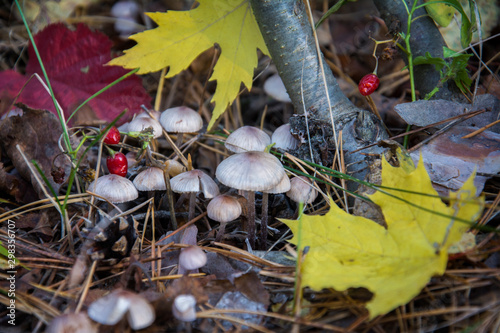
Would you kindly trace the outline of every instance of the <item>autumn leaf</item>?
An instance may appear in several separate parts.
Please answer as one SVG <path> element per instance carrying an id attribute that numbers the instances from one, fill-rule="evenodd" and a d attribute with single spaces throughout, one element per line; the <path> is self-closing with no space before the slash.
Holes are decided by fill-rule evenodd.
<path id="1" fill-rule="evenodd" d="M 198 8 L 188 11 L 170 11 L 166 13 L 148 13 L 147 15 L 158 24 L 157 28 L 130 36 L 139 44 L 129 50 L 125 51 L 125 55 L 112 60 L 109 64 L 122 66 L 129 69 L 140 68 L 139 74 L 154 72 L 169 66 L 167 78 L 175 76 L 190 65 L 193 60 L 201 53 L 217 44 L 222 50 L 210 80 L 217 80 L 217 87 L 212 100 L 215 104 L 213 115 L 208 127 L 212 127 L 215 121 L 226 109 L 238 95 L 242 83 L 250 90 L 252 86 L 253 72 L 258 63 L 257 48 L 267 54 L 267 49 L 253 14 L 248 0 L 220 0 L 216 1 L 200 0 Z"/>
<path id="2" fill-rule="evenodd" d="M 78 24 L 75 29 L 71 30 L 61 23 L 49 25 L 33 37 L 37 46 L 56 98 L 61 105 L 67 118 L 81 103 L 98 91 L 127 73 L 123 68 L 103 66 L 111 59 L 111 51 L 112 41 L 105 35 L 99 32 L 93 32 L 85 24 Z M 4 108 L 8 108 L 14 99 L 20 94 L 16 101 L 35 109 L 43 109 L 48 110 L 56 114 L 52 98 L 37 79 L 33 78 L 29 81 L 22 91 L 23 86 L 35 72 L 43 78 L 42 71 L 31 44 L 28 49 L 29 60 L 24 75 L 12 70 L 0 72 L 0 95 Z M 93 99 L 86 105 L 86 109 L 102 120 L 111 121 L 126 108 L 130 111 L 120 122 L 130 119 L 135 112 L 140 112 L 142 103 L 150 108 L 151 98 L 142 85 L 142 80 L 138 76 L 132 75 Z M 2 112 L 8 111 L 3 108 Z"/>
<path id="3" fill-rule="evenodd" d="M 431 3 L 425 7 L 428 13 L 434 21 L 443 27 L 447 27 L 453 19 L 456 10 L 451 6 L 444 3 Z M 426 3 L 432 0 L 424 0 Z"/>
<path id="4" fill-rule="evenodd" d="M 458 192 L 450 193 L 450 205 L 443 203 L 434 190 L 421 158 L 417 169 L 407 166 L 397 168 L 382 160 L 382 189 L 369 197 L 381 207 L 387 224 L 387 229 L 371 220 L 349 214 L 338 208 L 332 200 L 330 211 L 324 216 L 315 216 L 303 215 L 301 221 L 283 220 L 294 233 L 293 244 L 297 244 L 300 238 L 300 248 L 310 247 L 303 264 L 302 275 L 303 284 L 315 290 L 330 288 L 341 291 L 351 288 L 365 287 L 375 295 L 366 305 L 371 318 L 388 312 L 414 298 L 429 281 L 432 276 L 443 274 L 446 268 L 449 247 L 460 240 L 462 235 L 479 216 L 482 210 L 484 198 L 476 198 L 476 189 L 473 184 L 473 176 L 468 180 Z"/>

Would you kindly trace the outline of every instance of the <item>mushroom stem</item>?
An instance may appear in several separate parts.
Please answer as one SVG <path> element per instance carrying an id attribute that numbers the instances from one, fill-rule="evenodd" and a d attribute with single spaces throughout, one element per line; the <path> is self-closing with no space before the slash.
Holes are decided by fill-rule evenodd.
<path id="1" fill-rule="evenodd" d="M 195 216 L 195 212 L 196 196 L 196 192 L 191 192 L 189 195 L 189 211 L 188 220 L 191 221 Z"/>
<path id="2" fill-rule="evenodd" d="M 180 149 L 181 146 L 183 142 L 183 133 L 177 133 L 177 138 L 176 143 L 175 143 L 178 148 Z"/>
<path id="3" fill-rule="evenodd" d="M 268 215 L 268 194 L 267 192 L 263 192 L 262 203 L 262 208 L 261 225 L 260 242 L 260 246 L 261 250 L 265 250 L 266 249 L 267 237 Z"/>
<path id="4" fill-rule="evenodd" d="M 253 191 L 248 191 L 248 228 L 247 233 L 248 231 L 248 237 L 250 244 L 253 250 L 255 246 L 255 192 Z"/>
<path id="5" fill-rule="evenodd" d="M 227 222 L 221 222 L 215 239 L 216 242 L 220 242 L 223 238 L 225 231 L 225 229 Z"/>

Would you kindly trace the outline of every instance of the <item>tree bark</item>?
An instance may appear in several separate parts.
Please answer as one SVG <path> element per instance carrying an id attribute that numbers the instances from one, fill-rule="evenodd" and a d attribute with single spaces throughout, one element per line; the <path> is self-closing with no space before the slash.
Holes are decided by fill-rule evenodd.
<path id="1" fill-rule="evenodd" d="M 300 158 L 331 167 L 335 153 L 335 142 L 332 121 L 334 124 L 337 136 L 342 129 L 342 149 L 348 152 L 356 150 L 366 145 L 388 137 L 380 122 L 371 112 L 359 109 L 343 94 L 329 67 L 324 65 L 322 69 L 319 59 L 322 55 L 317 53 L 312 27 L 304 3 L 300 0 L 250 0 L 253 11 L 271 56 L 286 87 L 296 111 L 303 114 L 290 118 L 293 135 L 300 139 L 303 144 L 293 153 Z M 367 154 L 379 154 L 383 149 L 376 147 L 372 147 L 360 153 L 345 155 L 347 172 L 361 180 L 367 172 Z M 323 79 L 323 71 L 327 88 L 326 90 Z M 327 95 L 330 99 L 331 107 L 329 107 Z M 323 58 L 322 64 L 326 64 Z"/>

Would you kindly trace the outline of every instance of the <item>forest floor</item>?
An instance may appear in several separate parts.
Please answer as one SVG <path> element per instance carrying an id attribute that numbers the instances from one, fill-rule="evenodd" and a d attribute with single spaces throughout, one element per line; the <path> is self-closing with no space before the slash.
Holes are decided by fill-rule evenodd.
<path id="1" fill-rule="evenodd" d="M 466 144 L 446 141 L 433 121 L 412 125 L 407 148 L 418 153 L 421 146 L 435 147 L 426 157 L 452 161 L 434 184 L 441 195 L 456 189 L 451 174 L 479 164 L 480 185 L 486 204 L 470 247 L 449 256 L 444 275 L 433 277 L 419 295 L 389 313 L 370 319 L 365 305 L 374 295 L 366 288 L 349 288 L 343 291 L 326 288 L 320 291 L 301 287 L 290 229 L 280 219 L 297 219 L 299 206 L 283 193 L 269 195 L 269 227 L 265 244 L 259 238 L 261 214 L 264 198 L 262 192 L 256 192 L 257 242 L 253 250 L 247 240 L 247 209 L 220 232 L 220 224 L 206 215 L 211 194 L 198 194 L 195 204 L 195 219 L 189 219 L 189 195 L 174 193 L 169 196 L 162 191 L 143 191 L 129 203 L 112 205 L 85 193 L 98 168 L 106 175 L 107 146 L 113 150 L 141 154 L 141 138 L 122 138 L 118 144 L 105 145 L 99 140 L 93 148 L 88 145 L 133 100 L 136 108 L 117 122 L 118 126 L 142 111 L 140 105 L 161 111 L 176 106 L 187 106 L 199 112 L 206 126 L 211 117 L 210 100 L 217 84 L 208 80 L 218 53 L 212 49 L 206 51 L 178 76 L 162 80 L 160 72 L 142 75 L 128 82 L 126 87 L 96 98 L 103 108 L 90 104 L 78 111 L 69 125 L 72 145 L 83 142 L 78 157 L 82 157 L 74 185 L 68 190 L 67 184 L 71 166 L 60 150 L 65 144 L 59 120 L 54 114 L 37 109 L 49 109 L 53 99 L 32 78 L 23 93 L 14 106 L 12 91 L 23 85 L 33 71 L 36 61 L 27 50 L 29 39 L 18 12 L 4 2 L 0 9 L 0 89 L 0 178 L 0 240 L 3 244 L 0 259 L 0 327 L 2 332 L 127 332 L 139 327 L 141 332 L 208 332 L 212 331 L 313 332 L 500 332 L 500 248 L 498 206 L 500 201 L 498 124 Z M 217 167 L 231 153 L 223 146 L 228 134 L 243 126 L 256 126 L 270 135 L 295 113 L 292 104 L 276 100 L 264 91 L 264 82 L 277 71 L 268 56 L 261 56 L 251 91 L 244 90 L 211 132 L 184 135 L 180 157 L 171 147 L 178 134 L 149 141 L 148 153 L 131 164 L 126 177 L 132 180 L 152 161 L 189 160 L 189 165 L 215 179 Z M 61 102 L 72 110 L 89 96 L 81 92 L 102 87 L 80 79 L 80 74 L 64 64 L 75 52 L 86 53 L 85 49 L 107 44 L 114 57 L 134 45 L 120 29 L 111 13 L 115 0 L 60 1 L 73 10 L 53 9 L 48 1 L 24 1 L 33 34 L 43 30 L 47 22 L 60 21 L 73 28 L 81 22 L 104 35 L 97 37 L 81 32 L 91 45 L 56 49 L 65 56 L 47 64 L 55 75 L 66 75 L 57 87 L 65 89 Z M 359 94 L 357 82 L 375 67 L 373 39 L 386 40 L 387 30 L 371 1 L 362 0 L 348 5 L 330 18 L 319 33 L 322 50 L 344 93 L 357 106 L 370 109 L 369 102 Z M 395 106 L 411 101 L 408 71 L 404 69 L 404 63 L 392 46 L 378 47 L 380 87 L 371 96 L 388 129 L 400 145 L 408 125 L 395 110 Z M 500 99 L 498 37 L 483 43 L 483 60 L 491 71 L 483 70 L 476 92 L 478 96 L 489 94 Z M 140 13 L 134 17 L 136 32 L 154 25 L 142 16 L 143 12 L 190 9 L 191 2 L 178 0 L 137 1 Z M 306 215 L 324 215 L 328 210 L 330 197 L 344 199 L 332 189 L 340 181 L 330 178 L 314 184 L 320 194 L 314 202 L 305 206 Z M 27 162 L 35 159 L 60 197 L 55 201 L 34 167 Z M 288 155 L 284 163 L 313 177 L 314 173 L 301 162 Z M 245 203 L 244 194 L 217 183 L 220 192 L 232 195 Z M 46 39 L 37 46 L 42 53 L 50 54 L 55 46 Z M 179 255 L 193 249 L 203 249 L 203 256 L 196 252 L 183 265 Z M 467 69 L 474 75 L 480 66 L 477 58 L 471 56 Z M 472 129 L 455 126 L 451 133 L 457 137 L 469 134 Z M 93 72 L 95 82 L 108 75 L 114 79 L 122 74 Z M 195 300 L 195 315 L 187 299 L 179 299 L 179 295 L 192 295 Z M 316 1 L 316 9 L 321 16 L 328 1 Z M 66 195 L 67 203 L 65 220 L 59 208 Z M 107 98 L 116 101 L 113 111 L 107 111 Z M 426 109 L 418 121 L 437 112 Z M 489 120 L 478 120 L 477 129 L 488 124 Z M 499 25 L 490 28 L 490 34 L 500 33 Z M 199 269 L 194 266 L 206 256 L 206 263 Z M 175 221 L 170 214 L 170 206 L 175 206 Z M 12 265 L 10 254 L 14 253 L 17 261 Z M 93 69 L 79 65 L 82 72 Z"/>

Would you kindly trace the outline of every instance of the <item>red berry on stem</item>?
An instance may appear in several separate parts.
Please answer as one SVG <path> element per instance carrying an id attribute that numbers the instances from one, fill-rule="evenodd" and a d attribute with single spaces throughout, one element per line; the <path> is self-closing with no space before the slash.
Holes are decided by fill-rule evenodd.
<path id="1" fill-rule="evenodd" d="M 371 94 L 378 88 L 380 81 L 377 75 L 375 74 L 367 74 L 361 79 L 359 83 L 358 88 L 360 92 L 363 96 L 367 96 Z"/>
<path id="2" fill-rule="evenodd" d="M 106 136 L 104 140 L 104 143 L 109 144 L 117 144 L 119 143 L 121 138 L 119 130 L 114 126 L 112 127 L 111 127 Z"/>
<path id="3" fill-rule="evenodd" d="M 121 152 L 117 152 L 112 156 L 108 156 L 106 160 L 106 162 L 108 169 L 111 174 L 115 174 L 124 177 L 126 176 L 128 168 L 128 164 L 126 156 L 122 153 Z"/>

